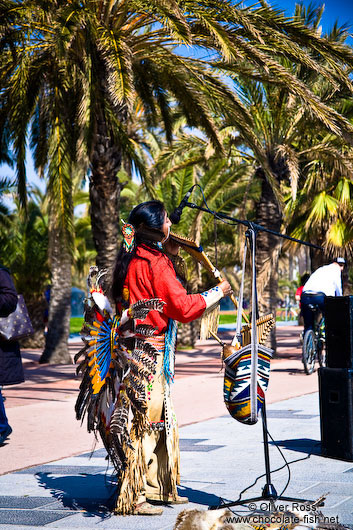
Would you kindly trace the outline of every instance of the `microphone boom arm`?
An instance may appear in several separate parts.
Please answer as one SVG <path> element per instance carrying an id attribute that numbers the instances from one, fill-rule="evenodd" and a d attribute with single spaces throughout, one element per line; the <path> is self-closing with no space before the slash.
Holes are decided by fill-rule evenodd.
<path id="1" fill-rule="evenodd" d="M 236 218 L 230 216 L 221 212 L 214 212 L 208 209 L 196 205 L 196 204 L 188 202 L 184 205 L 192 209 L 196 209 L 208 213 L 210 213 L 217 217 L 222 219 L 226 219 L 245 226 L 249 229 L 253 229 L 257 232 L 261 231 L 266 232 L 285 239 L 317 249 L 324 251 L 323 247 L 314 244 L 279 233 L 273 230 L 267 228 L 259 224 L 246 220 L 240 220 Z"/>

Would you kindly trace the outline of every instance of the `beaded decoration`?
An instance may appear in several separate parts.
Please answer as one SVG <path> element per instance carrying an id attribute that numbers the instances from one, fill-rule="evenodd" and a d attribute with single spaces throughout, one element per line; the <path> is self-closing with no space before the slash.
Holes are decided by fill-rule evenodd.
<path id="1" fill-rule="evenodd" d="M 154 376 L 151 372 L 148 376 L 148 382 L 146 386 L 147 386 L 147 398 L 150 402 L 151 398 L 151 393 L 153 388 L 153 384 Z"/>
<path id="2" fill-rule="evenodd" d="M 163 431 L 164 429 L 164 424 L 165 424 L 164 420 L 161 420 L 157 422 L 150 422 L 150 424 L 152 431 Z"/>
<path id="3" fill-rule="evenodd" d="M 163 361 L 163 366 L 162 371 L 168 384 L 174 381 L 174 361 L 176 345 L 177 333 L 177 324 L 175 320 L 169 318 L 167 329 L 165 335 L 165 349 Z"/>
<path id="4" fill-rule="evenodd" d="M 134 247 L 135 237 L 135 229 L 132 225 L 128 223 L 124 223 L 122 227 L 123 242 L 123 246 L 126 252 L 131 253 Z"/>

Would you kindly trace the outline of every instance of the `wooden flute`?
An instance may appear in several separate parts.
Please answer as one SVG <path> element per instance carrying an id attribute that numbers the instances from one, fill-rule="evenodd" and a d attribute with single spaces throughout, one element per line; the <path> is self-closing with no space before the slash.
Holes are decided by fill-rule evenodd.
<path id="1" fill-rule="evenodd" d="M 170 232 L 169 238 L 179 244 L 187 253 L 193 257 L 205 267 L 213 276 L 219 283 L 223 281 L 220 271 L 214 266 L 207 256 L 203 249 L 201 245 L 197 245 L 194 241 L 181 235 Z M 238 303 L 236 299 L 233 294 L 229 295 L 229 296 L 235 307 L 238 308 Z M 245 322 L 249 323 L 249 319 L 242 309 L 242 316 Z"/>
<path id="2" fill-rule="evenodd" d="M 203 264 L 207 270 L 211 272 L 220 283 L 223 279 L 219 271 L 214 266 L 205 253 L 201 245 L 198 245 L 192 240 L 174 233 L 170 233 L 170 238 L 177 243 L 187 252 L 199 262 Z M 252 327 L 246 314 L 242 310 L 242 316 L 247 324 L 242 327 L 241 332 L 242 338 L 240 344 L 235 335 L 235 343 L 231 345 L 225 344 L 216 334 L 210 331 L 210 334 L 222 345 L 223 349 L 222 357 L 226 358 L 237 350 L 242 346 L 250 344 L 251 340 L 251 327 Z M 265 344 L 267 338 L 270 331 L 275 324 L 275 319 L 271 312 L 270 314 L 259 317 L 256 322 L 258 338 L 259 344 Z M 236 308 L 238 308 L 238 303 L 234 295 L 229 295 Z"/>

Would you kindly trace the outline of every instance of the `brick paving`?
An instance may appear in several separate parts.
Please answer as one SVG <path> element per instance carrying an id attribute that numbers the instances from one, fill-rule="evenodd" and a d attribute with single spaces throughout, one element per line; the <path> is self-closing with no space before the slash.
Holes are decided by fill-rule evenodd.
<path id="1" fill-rule="evenodd" d="M 127 517 L 111 516 L 110 509 L 115 489 L 115 479 L 107 465 L 105 449 L 75 420 L 73 408 L 79 384 L 73 365 L 46 366 L 38 364 L 39 350 L 23 351 L 26 380 L 24 384 L 5 389 L 7 413 L 14 431 L 7 443 L 0 448 L 0 528 L 40 528 L 46 526 L 54 528 L 85 528 L 98 525 L 103 528 L 172 530 L 178 512 L 186 506 L 166 508 L 161 518 Z M 220 497 L 233 500 L 258 475 L 264 472 L 261 422 L 253 426 L 245 426 L 233 420 L 226 412 L 222 397 L 223 372 L 219 355 L 220 349 L 215 341 L 199 342 L 196 349 L 178 352 L 176 362 L 176 379 L 173 390 L 175 406 L 180 426 L 182 469 L 181 494 L 187 494 L 190 500 L 189 508 L 195 507 L 204 509 L 218 502 Z M 278 356 L 272 360 L 269 390 L 267 394 L 268 412 L 268 428 L 289 461 L 301 458 L 300 462 L 291 463 L 292 478 L 286 494 L 314 499 L 329 491 L 325 508 L 327 516 L 338 517 L 347 527 L 353 522 L 353 463 L 320 457 L 320 442 L 317 374 L 304 375 L 300 358 L 299 327 L 286 326 L 277 328 Z M 274 475 L 274 482 L 279 492 L 284 488 L 289 472 L 283 469 Z M 271 469 L 283 464 L 282 458 L 271 442 Z M 259 495 L 264 482 L 260 480 L 244 497 Z M 80 347 L 79 343 L 69 345 L 73 354 Z M 223 332 L 222 338 L 228 341 L 232 332 Z"/>

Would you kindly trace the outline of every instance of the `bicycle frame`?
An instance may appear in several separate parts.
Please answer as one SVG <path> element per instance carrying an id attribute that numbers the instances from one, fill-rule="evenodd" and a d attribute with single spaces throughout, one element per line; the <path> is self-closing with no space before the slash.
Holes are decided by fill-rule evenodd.
<path id="1" fill-rule="evenodd" d="M 306 330 L 303 339 L 303 351 L 302 360 L 304 367 L 305 373 L 309 375 L 315 370 L 315 360 L 319 362 L 320 366 L 324 365 L 323 349 L 325 344 L 324 325 L 324 316 L 317 305 L 309 305 L 310 309 L 315 312 L 314 319 L 314 329 L 310 329 Z M 317 317 L 321 314 L 320 318 Z"/>

